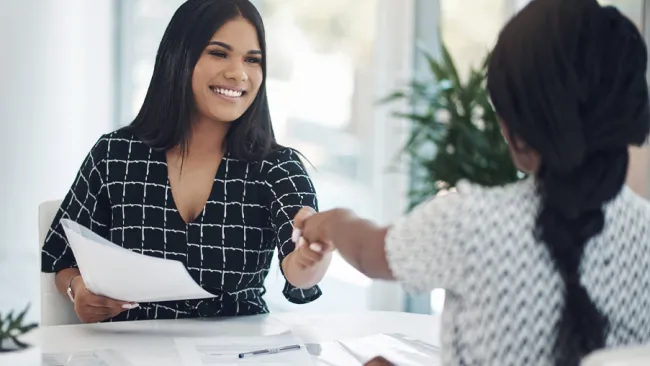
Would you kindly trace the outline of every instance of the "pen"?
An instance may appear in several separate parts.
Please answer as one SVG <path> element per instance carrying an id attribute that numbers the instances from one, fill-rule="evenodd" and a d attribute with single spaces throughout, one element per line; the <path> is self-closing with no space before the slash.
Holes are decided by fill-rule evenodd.
<path id="1" fill-rule="evenodd" d="M 302 347 L 299 345 L 290 345 L 292 346 L 287 346 L 278 348 L 266 349 L 254 351 L 250 352 L 240 353 L 238 357 L 243 358 L 253 356 L 269 354 L 273 354 L 294 350 L 298 350 Z"/>

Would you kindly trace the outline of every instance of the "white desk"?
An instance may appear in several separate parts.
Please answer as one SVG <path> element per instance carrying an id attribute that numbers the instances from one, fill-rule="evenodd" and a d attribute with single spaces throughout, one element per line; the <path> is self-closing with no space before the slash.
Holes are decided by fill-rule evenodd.
<path id="1" fill-rule="evenodd" d="M 439 317 L 395 312 L 364 312 L 344 314 L 283 313 L 259 316 L 222 319 L 162 320 L 45 327 L 39 329 L 31 334 L 27 341 L 39 344 L 43 352 L 63 352 L 110 348 L 118 350 L 135 366 L 178 366 L 182 363 L 176 352 L 173 337 L 208 337 L 224 335 L 239 335 L 250 336 L 274 334 L 290 329 L 306 342 L 317 342 L 372 335 L 379 333 L 400 333 L 418 338 L 432 344 L 439 345 Z"/>

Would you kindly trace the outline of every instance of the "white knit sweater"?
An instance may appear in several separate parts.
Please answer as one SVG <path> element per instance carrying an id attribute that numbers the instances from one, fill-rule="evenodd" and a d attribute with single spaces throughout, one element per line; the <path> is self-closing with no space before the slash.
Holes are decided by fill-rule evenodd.
<path id="1" fill-rule="evenodd" d="M 465 183 L 459 185 L 458 192 L 435 198 L 424 203 L 394 225 L 389 231 L 386 243 L 387 258 L 394 275 L 411 292 L 425 292 L 439 287 L 447 290 L 442 326 L 443 365 L 486 366 L 552 365 L 552 349 L 564 299 L 564 285 L 544 244 L 534 239 L 533 232 L 540 203 L 533 178 L 504 187 L 485 188 Z M 650 342 L 650 204 L 625 187 L 615 200 L 605 206 L 606 219 L 604 231 L 588 243 L 581 265 L 581 281 L 599 308 L 609 317 L 613 328 L 607 339 L 607 347 Z"/>

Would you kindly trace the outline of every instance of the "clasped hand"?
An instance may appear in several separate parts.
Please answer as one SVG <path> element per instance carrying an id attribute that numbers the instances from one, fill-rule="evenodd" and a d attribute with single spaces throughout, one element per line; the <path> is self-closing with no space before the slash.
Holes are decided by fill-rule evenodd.
<path id="1" fill-rule="evenodd" d="M 319 261 L 324 255 L 335 250 L 335 246 L 337 235 L 346 235 L 344 232 L 343 224 L 351 220 L 355 217 L 351 211 L 343 209 L 336 209 L 319 213 L 315 211 L 310 207 L 303 207 L 296 215 L 294 219 L 294 230 L 292 239 L 296 245 L 296 250 L 301 250 L 307 253 L 303 259 L 304 264 L 308 266 Z M 339 229 L 338 233 L 335 231 Z"/>

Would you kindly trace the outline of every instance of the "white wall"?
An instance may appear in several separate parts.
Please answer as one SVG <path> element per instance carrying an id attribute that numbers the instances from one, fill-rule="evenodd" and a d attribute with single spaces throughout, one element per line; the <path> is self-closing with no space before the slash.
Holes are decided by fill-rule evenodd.
<path id="1" fill-rule="evenodd" d="M 3 46 L 0 56 L 0 185 L 0 313 L 32 303 L 31 319 L 38 320 L 39 260 L 37 224 L 37 210 L 39 202 L 62 197 L 70 186 L 78 168 L 88 150 L 100 134 L 113 128 L 114 58 L 113 0 L 31 0 L 27 1 L 2 1 L 0 8 L 0 42 Z"/>

